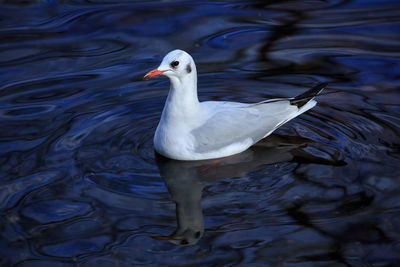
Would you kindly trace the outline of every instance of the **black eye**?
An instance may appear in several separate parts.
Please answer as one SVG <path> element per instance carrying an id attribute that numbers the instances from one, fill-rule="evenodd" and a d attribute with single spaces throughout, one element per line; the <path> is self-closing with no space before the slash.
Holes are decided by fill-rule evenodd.
<path id="1" fill-rule="evenodd" d="M 179 65 L 179 61 L 174 61 L 170 63 L 171 67 L 175 68 Z"/>

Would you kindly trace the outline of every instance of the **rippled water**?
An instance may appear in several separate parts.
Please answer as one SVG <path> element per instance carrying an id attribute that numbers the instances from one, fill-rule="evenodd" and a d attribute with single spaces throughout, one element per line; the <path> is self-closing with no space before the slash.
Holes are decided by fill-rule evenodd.
<path id="1" fill-rule="evenodd" d="M 123 266 L 146 265 L 153 266 L 186 265 L 209 266 L 400 266 L 400 147 L 399 143 L 400 105 L 400 3 L 396 1 L 371 0 L 243 1 L 210 2 L 65 0 L 5 0 L 0 7 L 0 153 L 0 227 L 0 266 Z M 182 162 L 165 159 L 154 154 L 152 140 L 170 84 L 166 79 L 140 80 L 144 74 L 158 65 L 164 54 L 177 47 L 193 54 L 199 73 L 200 100 L 262 101 L 266 98 L 295 96 L 318 82 L 330 82 L 325 94 L 318 98 L 318 106 L 280 128 L 276 133 L 241 155 L 219 162 Z"/>

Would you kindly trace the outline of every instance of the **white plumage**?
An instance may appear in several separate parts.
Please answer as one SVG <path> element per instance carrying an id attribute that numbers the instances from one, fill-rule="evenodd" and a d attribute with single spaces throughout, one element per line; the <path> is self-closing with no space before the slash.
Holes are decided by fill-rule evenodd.
<path id="1" fill-rule="evenodd" d="M 154 146 L 156 151 L 166 157 L 179 160 L 200 160 L 224 157 L 239 153 L 270 134 L 281 125 L 315 106 L 317 102 L 312 99 L 322 90 L 325 84 L 320 84 L 295 98 L 281 99 L 273 99 L 253 104 L 222 101 L 211 101 L 199 102 L 197 95 L 197 75 L 195 63 L 189 54 L 181 50 L 174 50 L 166 55 L 158 68 L 146 74 L 145 79 L 162 74 L 170 79 L 171 85 L 161 118 L 154 137 Z"/>

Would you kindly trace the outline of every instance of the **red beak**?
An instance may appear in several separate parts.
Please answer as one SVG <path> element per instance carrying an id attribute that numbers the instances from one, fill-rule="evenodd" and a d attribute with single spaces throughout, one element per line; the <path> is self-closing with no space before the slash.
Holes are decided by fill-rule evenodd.
<path id="1" fill-rule="evenodd" d="M 153 238 L 157 240 L 176 240 L 176 239 L 170 236 L 154 235 L 155 236 L 150 236 Z"/>
<path id="2" fill-rule="evenodd" d="M 150 78 L 161 74 L 165 72 L 166 70 L 161 71 L 157 69 L 155 69 L 150 71 L 142 78 L 146 80 L 146 79 L 150 79 Z"/>

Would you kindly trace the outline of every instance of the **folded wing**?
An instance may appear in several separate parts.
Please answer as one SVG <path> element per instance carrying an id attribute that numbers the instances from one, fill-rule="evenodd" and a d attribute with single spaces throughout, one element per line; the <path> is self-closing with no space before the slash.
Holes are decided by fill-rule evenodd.
<path id="1" fill-rule="evenodd" d="M 269 101 L 264 103 L 254 104 L 249 104 L 233 105 L 227 108 L 225 104 L 223 109 L 218 110 L 203 124 L 191 131 L 195 141 L 195 152 L 200 153 L 205 153 L 221 149 L 232 144 L 246 142 L 251 138 L 253 144 L 268 135 L 284 123 L 300 114 L 304 112 L 303 108 L 299 110 L 298 106 L 291 105 L 289 100 L 283 99 L 278 99 L 275 101 Z"/>

